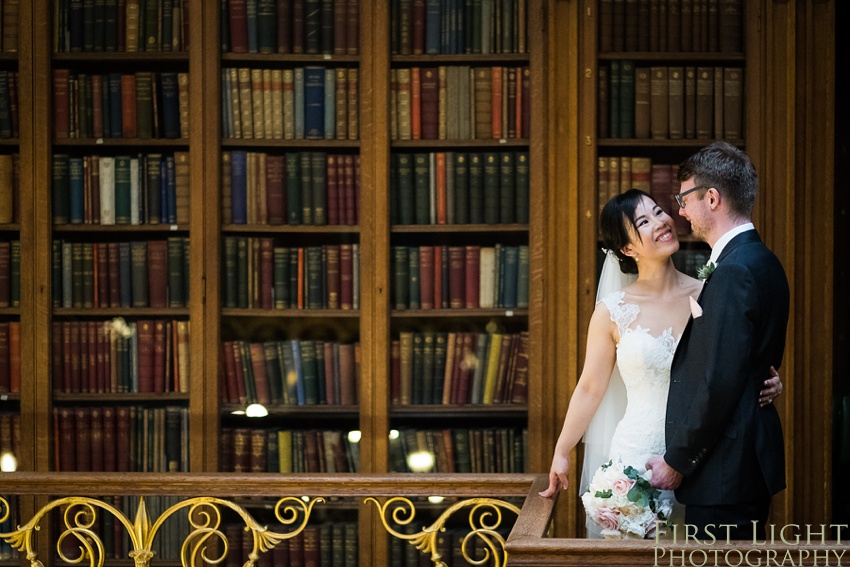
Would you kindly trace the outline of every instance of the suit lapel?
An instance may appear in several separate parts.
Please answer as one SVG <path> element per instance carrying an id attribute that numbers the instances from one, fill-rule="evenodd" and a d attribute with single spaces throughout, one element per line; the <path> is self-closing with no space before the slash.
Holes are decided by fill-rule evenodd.
<path id="1" fill-rule="evenodd" d="M 730 241 L 726 245 L 716 261 L 717 265 L 734 250 L 742 245 L 761 242 L 760 238 L 756 230 L 748 230 L 736 236 Z M 697 302 L 700 303 L 711 278 L 711 274 L 705 280 Z"/>

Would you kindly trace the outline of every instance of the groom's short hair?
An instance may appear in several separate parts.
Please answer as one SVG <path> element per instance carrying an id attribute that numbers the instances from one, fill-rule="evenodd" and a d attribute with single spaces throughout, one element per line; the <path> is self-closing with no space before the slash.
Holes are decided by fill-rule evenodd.
<path id="1" fill-rule="evenodd" d="M 680 182 L 695 178 L 696 184 L 715 188 L 730 204 L 730 208 L 734 214 L 747 219 L 751 218 L 758 190 L 758 178 L 751 161 L 746 153 L 726 141 L 717 141 L 701 149 L 680 164 L 677 177 Z"/>

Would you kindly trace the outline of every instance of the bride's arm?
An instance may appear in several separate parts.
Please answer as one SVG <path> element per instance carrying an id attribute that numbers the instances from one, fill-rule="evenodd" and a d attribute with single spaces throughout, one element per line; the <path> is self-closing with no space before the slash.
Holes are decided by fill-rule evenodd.
<path id="1" fill-rule="evenodd" d="M 607 389 L 615 363 L 616 347 L 612 333 L 612 325 L 609 313 L 603 303 L 598 303 L 589 323 L 585 362 L 584 367 L 575 390 L 572 394 L 561 433 L 557 442 L 549 475 L 550 485 L 540 496 L 549 497 L 555 494 L 559 488 L 564 490 L 568 485 L 567 476 L 569 469 L 569 455 L 587 429 Z"/>

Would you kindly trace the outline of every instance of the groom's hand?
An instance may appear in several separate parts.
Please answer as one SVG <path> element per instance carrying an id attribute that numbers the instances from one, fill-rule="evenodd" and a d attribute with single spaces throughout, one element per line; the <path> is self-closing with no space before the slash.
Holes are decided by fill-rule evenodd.
<path id="1" fill-rule="evenodd" d="M 674 490 L 679 487 L 683 479 L 683 475 L 668 465 L 660 454 L 649 459 L 646 464 L 646 470 L 652 470 L 652 476 L 650 482 L 651 485 L 662 490 Z"/>

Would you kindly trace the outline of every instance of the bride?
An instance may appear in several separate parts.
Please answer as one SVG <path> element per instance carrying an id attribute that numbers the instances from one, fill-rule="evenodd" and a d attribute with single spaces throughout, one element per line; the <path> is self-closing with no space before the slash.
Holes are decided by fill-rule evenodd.
<path id="1" fill-rule="evenodd" d="M 675 270 L 671 256 L 680 248 L 673 220 L 646 192 L 631 189 L 607 202 L 601 214 L 602 241 L 608 251 L 597 295 L 597 304 L 589 324 L 584 368 L 570 401 L 562 431 L 557 442 L 549 474 L 549 487 L 539 495 L 549 497 L 568 486 L 569 454 L 586 432 L 581 491 L 585 489 L 595 470 L 610 459 L 618 459 L 644 473 L 648 457 L 665 453 L 665 418 L 671 364 L 676 347 L 691 314 L 690 303 L 700 295 L 702 282 Z M 761 406 L 770 403 L 783 389 L 778 376 L 772 368 L 758 399 Z M 588 529 L 591 537 L 599 531 L 588 520 Z M 682 510 L 674 506 L 674 522 Z M 673 500 L 671 491 L 661 496 Z"/>

